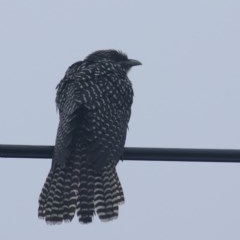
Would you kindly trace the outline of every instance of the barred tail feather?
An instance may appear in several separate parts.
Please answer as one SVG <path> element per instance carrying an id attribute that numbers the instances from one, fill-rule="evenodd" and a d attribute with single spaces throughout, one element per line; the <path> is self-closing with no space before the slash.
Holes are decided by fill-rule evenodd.
<path id="1" fill-rule="evenodd" d="M 70 168 L 70 172 L 69 176 L 70 178 L 70 182 L 65 182 L 65 189 L 69 190 L 68 191 L 68 195 L 64 196 L 65 207 L 64 216 L 66 218 L 62 219 L 67 222 L 71 222 L 74 217 L 77 206 L 77 202 L 79 185 L 79 169 L 80 163 L 78 162 L 74 162 Z"/>
<path id="2" fill-rule="evenodd" d="M 53 177 L 53 173 L 51 170 L 48 175 L 44 185 L 42 189 L 42 191 L 39 198 L 39 202 L 38 215 L 39 218 L 43 218 L 44 219 L 46 215 L 46 204 L 48 196 L 49 190 L 50 190 L 51 182 Z"/>
<path id="3" fill-rule="evenodd" d="M 80 176 L 80 183 L 78 200 L 77 207 L 77 215 L 80 223 L 91 223 L 95 212 L 94 207 L 94 171 L 85 164 L 81 167 Z"/>
<path id="4" fill-rule="evenodd" d="M 63 196 L 63 217 L 64 221 L 69 222 L 73 219 L 71 208 L 70 199 L 71 186 L 72 172 L 72 165 L 68 165 L 66 171 L 65 176 L 65 180 Z"/>
<path id="5" fill-rule="evenodd" d="M 118 216 L 118 206 L 124 202 L 124 197 L 121 185 L 119 179 L 117 175 L 116 169 L 111 166 L 106 166 L 108 167 L 104 167 L 102 173 L 100 173 L 96 174 L 95 178 L 94 201 L 96 211 L 101 221 L 109 221 L 117 218 Z"/>

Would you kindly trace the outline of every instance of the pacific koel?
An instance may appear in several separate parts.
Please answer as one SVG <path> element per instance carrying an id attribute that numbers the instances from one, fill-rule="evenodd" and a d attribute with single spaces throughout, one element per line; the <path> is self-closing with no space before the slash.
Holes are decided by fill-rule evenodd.
<path id="1" fill-rule="evenodd" d="M 51 168 L 39 198 L 39 203 L 38 216 L 53 224 L 65 221 L 71 221 L 76 214 L 80 222 L 85 223 L 91 222 L 95 214 L 103 221 L 108 221 L 118 217 L 119 205 L 124 202 L 124 194 L 116 170 L 116 166 L 122 156 L 125 143 L 127 130 L 131 112 L 131 107 L 133 100 L 133 92 L 132 85 L 127 75 L 131 67 L 141 65 L 139 61 L 127 58 L 127 55 L 115 50 L 100 50 L 89 55 L 82 61 L 77 62 L 69 67 L 64 77 L 57 86 L 56 104 L 59 111 L 59 123 Z"/>

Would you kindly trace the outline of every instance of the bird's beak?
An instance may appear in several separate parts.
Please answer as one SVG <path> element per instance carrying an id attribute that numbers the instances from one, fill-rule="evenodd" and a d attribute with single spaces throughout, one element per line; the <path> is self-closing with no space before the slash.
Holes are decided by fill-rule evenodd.
<path id="1" fill-rule="evenodd" d="M 142 64 L 140 61 L 132 59 L 130 59 L 125 63 L 130 67 L 139 65 L 143 65 Z"/>

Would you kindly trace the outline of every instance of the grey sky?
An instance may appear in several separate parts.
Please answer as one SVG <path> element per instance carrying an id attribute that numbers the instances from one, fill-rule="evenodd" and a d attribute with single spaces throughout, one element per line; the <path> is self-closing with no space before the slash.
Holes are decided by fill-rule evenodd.
<path id="1" fill-rule="evenodd" d="M 0 32 L 1 36 L 0 53 L 0 144 L 31 144 L 50 145 L 54 144 L 58 119 L 55 106 L 55 88 L 70 64 L 83 58 L 94 50 L 114 48 L 125 52 L 131 57 L 141 61 L 143 66 L 133 69 L 129 75 L 135 90 L 134 104 L 126 146 L 151 147 L 240 148 L 240 114 L 239 110 L 240 94 L 240 69 L 239 65 L 240 47 L 240 2 L 236 0 L 208 0 L 133 1 L 129 0 L 73 1 L 34 1 L 0 0 Z M 126 203 L 121 207 L 119 220 L 108 223 L 101 223 L 96 217 L 92 225 L 82 226 L 75 219 L 73 223 L 59 226 L 49 226 L 37 219 L 37 200 L 50 167 L 50 160 L 32 159 L 0 159 L 0 185 L 1 193 L 0 216 L 0 239 L 90 239 L 117 239 L 211 240 L 240 239 L 240 164 L 222 164 L 151 162 L 119 162 L 118 171 L 126 198 Z"/>

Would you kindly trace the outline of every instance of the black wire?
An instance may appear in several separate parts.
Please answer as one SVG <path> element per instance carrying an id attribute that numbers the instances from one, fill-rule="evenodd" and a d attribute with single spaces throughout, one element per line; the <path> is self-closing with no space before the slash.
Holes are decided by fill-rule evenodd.
<path id="1" fill-rule="evenodd" d="M 131 148 L 129 147 L 124 149 L 124 154 L 123 159 L 126 160 L 151 161 L 172 161 L 195 162 L 240 162 L 240 150 L 236 149 L 202 149 L 168 148 L 139 148 L 135 147 Z M 17 158 L 50 158 L 52 157 L 54 146 L 44 146 L 22 145 L 0 145 L 0 157 Z"/>

